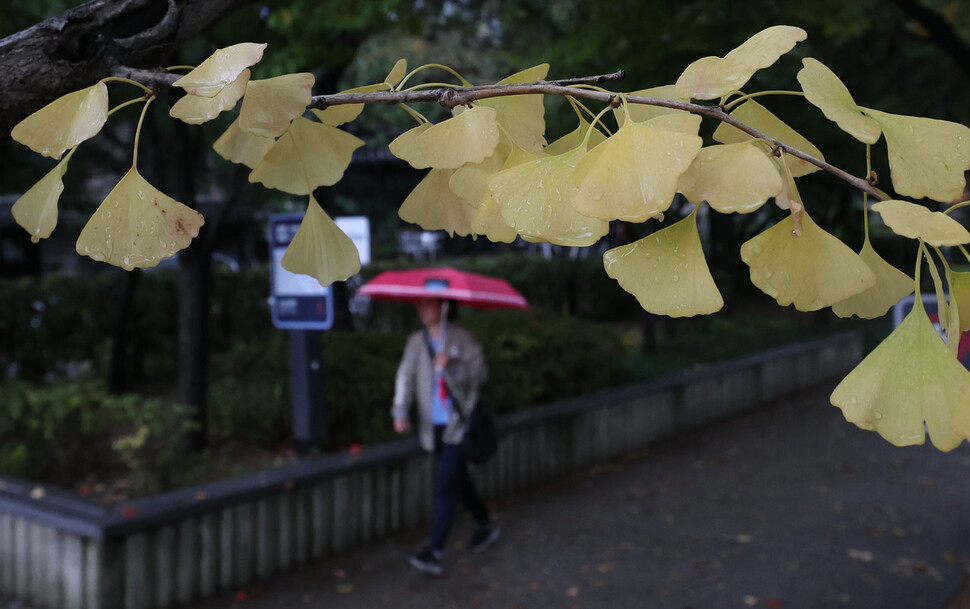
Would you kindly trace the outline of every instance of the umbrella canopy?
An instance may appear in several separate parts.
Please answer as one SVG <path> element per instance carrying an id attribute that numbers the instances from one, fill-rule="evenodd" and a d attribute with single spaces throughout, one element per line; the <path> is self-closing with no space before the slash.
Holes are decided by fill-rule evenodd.
<path id="1" fill-rule="evenodd" d="M 357 293 L 377 299 L 382 299 L 415 302 L 423 298 L 434 298 L 447 299 L 478 308 L 507 308 L 530 309 L 526 299 L 507 282 L 501 279 L 489 277 L 448 267 L 382 272 L 360 288 Z"/>

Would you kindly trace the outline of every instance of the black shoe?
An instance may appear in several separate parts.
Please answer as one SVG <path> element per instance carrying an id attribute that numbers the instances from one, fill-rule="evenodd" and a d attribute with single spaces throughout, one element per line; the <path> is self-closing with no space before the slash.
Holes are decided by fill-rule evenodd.
<path id="1" fill-rule="evenodd" d="M 443 573 L 443 569 L 441 561 L 441 553 L 437 551 L 433 550 L 429 547 L 425 547 L 419 552 L 409 557 L 410 564 L 421 571 L 434 575 L 439 575 Z"/>
<path id="2" fill-rule="evenodd" d="M 499 539 L 500 535 L 500 530 L 491 524 L 477 528 L 473 534 L 469 543 L 469 549 L 475 553 L 480 553 L 484 551 Z"/>

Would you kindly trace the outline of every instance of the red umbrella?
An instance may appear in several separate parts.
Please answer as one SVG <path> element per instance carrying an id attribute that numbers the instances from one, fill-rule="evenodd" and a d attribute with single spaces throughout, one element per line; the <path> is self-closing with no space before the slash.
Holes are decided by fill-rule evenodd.
<path id="1" fill-rule="evenodd" d="M 448 299 L 477 308 L 509 308 L 530 309 L 526 299 L 507 282 L 503 280 L 451 268 L 446 267 L 382 272 L 360 288 L 357 293 L 377 299 L 382 299 L 414 302 L 424 298 L 433 298 Z"/>

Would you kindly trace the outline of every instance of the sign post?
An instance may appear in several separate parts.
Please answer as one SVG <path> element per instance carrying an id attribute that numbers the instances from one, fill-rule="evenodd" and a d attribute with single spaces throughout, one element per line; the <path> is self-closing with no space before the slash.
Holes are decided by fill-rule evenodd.
<path id="1" fill-rule="evenodd" d="M 304 454 L 314 447 L 322 448 L 326 435 L 326 425 L 323 390 L 321 331 L 330 329 L 333 323 L 333 292 L 331 287 L 322 287 L 315 278 L 290 272 L 282 267 L 281 261 L 287 247 L 298 230 L 304 214 L 274 214 L 270 217 L 268 242 L 270 248 L 271 310 L 274 327 L 289 331 L 292 406 L 293 410 L 292 423 L 294 447 L 299 454 Z"/>

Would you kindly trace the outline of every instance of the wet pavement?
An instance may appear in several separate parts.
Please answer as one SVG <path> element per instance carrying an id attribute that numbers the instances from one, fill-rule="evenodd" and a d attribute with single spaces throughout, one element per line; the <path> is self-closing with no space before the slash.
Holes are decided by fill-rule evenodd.
<path id="1" fill-rule="evenodd" d="M 457 607 L 516 608 L 618 608 L 673 609 L 788 608 L 941 609 L 958 589 L 970 550 L 970 448 L 965 444 L 951 453 L 941 453 L 929 446 L 898 448 L 844 421 L 840 411 L 828 404 L 829 385 L 760 411 L 654 447 L 625 459 L 543 486 L 494 508 L 504 537 L 484 554 L 472 554 L 464 547 L 472 525 L 463 516 L 445 553 L 445 574 L 435 579 L 409 567 L 406 556 L 422 544 L 424 531 L 411 532 L 253 588 L 196 605 L 196 609 L 365 608 L 423 609 Z"/>

